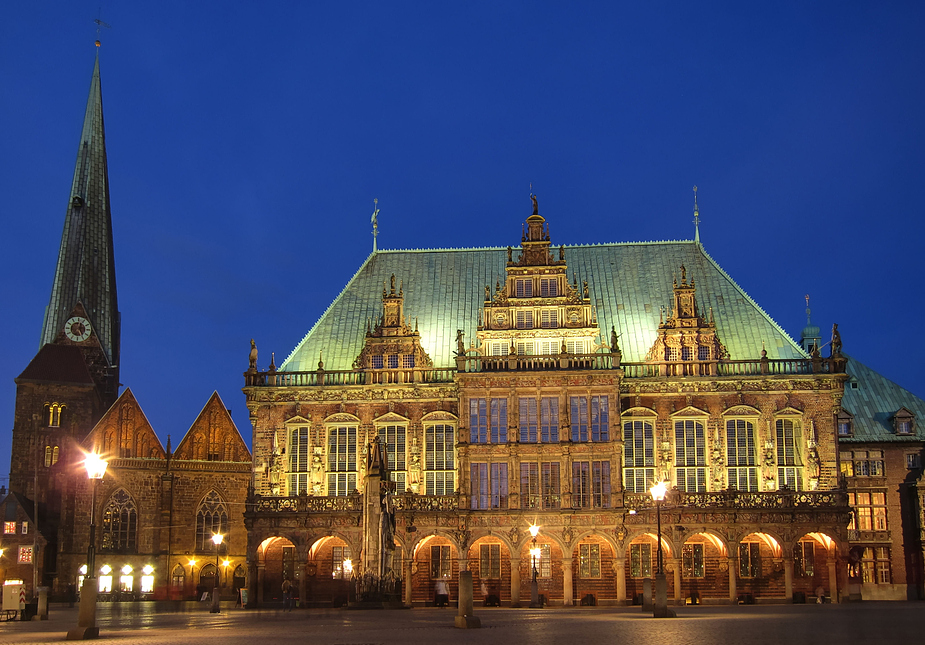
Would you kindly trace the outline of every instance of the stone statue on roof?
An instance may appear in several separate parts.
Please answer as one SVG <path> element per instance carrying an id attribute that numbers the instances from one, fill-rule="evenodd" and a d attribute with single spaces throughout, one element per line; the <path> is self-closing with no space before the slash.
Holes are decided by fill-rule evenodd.
<path id="1" fill-rule="evenodd" d="M 831 356 L 841 356 L 842 343 L 840 333 L 838 330 L 838 324 L 834 323 L 832 331 L 831 352 Z"/>
<path id="2" fill-rule="evenodd" d="M 258 351 L 254 339 L 251 339 L 251 349 L 249 355 L 249 371 L 256 371 L 257 367 Z"/>
<path id="3" fill-rule="evenodd" d="M 532 201 L 533 205 L 533 215 L 538 215 L 538 205 L 537 198 L 535 194 L 531 193 L 530 197 Z"/>

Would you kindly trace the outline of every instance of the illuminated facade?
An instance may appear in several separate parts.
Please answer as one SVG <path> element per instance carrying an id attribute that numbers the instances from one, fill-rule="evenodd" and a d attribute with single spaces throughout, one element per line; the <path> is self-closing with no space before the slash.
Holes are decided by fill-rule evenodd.
<path id="1" fill-rule="evenodd" d="M 662 508 L 663 543 L 670 597 L 715 602 L 799 600 L 822 589 L 829 597 L 848 598 L 850 508 L 840 476 L 836 424 L 848 375 L 840 347 L 828 359 L 805 353 L 693 242 L 553 247 L 545 219 L 536 210 L 525 222 L 520 249 L 376 251 L 284 363 L 260 371 L 254 349 L 244 389 L 254 428 L 255 482 L 247 508 L 251 596 L 258 602 L 272 599 L 283 575 L 298 580 L 301 597 L 310 603 L 344 602 L 343 559 L 382 573 L 384 562 L 401 581 L 404 604 L 432 603 L 437 581 L 448 581 L 454 598 L 458 571 L 472 570 L 476 586 L 512 606 L 525 605 L 532 573 L 530 525 L 539 525 L 539 590 L 553 605 L 634 603 L 655 566 L 655 509 L 647 488 L 663 479 L 672 490 Z M 368 558 L 366 545 L 384 532 L 367 514 L 374 501 L 394 521 L 387 548 Z M 369 456 L 385 448 L 389 484 L 369 475 Z"/>

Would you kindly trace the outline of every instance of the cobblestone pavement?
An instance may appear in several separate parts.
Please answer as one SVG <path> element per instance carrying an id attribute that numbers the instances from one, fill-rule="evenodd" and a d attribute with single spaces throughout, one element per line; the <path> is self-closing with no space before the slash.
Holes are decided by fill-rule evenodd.
<path id="1" fill-rule="evenodd" d="M 204 639 L 222 645 L 260 645 L 260 641 L 272 640 L 274 645 L 305 643 L 312 645 L 380 645 L 403 644 L 454 645 L 461 642 L 472 645 L 567 645 L 609 643 L 624 645 L 733 645 L 792 644 L 885 645 L 924 642 L 921 618 L 925 603 L 863 603 L 834 605 L 705 606 L 676 608 L 677 619 L 655 619 L 634 607 L 607 608 L 475 609 L 483 628 L 466 630 L 453 628 L 455 609 L 418 608 L 411 610 L 295 610 L 291 612 L 224 608 L 220 614 L 209 614 L 207 604 L 192 604 L 166 610 L 151 603 L 132 605 L 101 605 L 97 616 L 101 634 L 97 643 L 125 645 L 186 644 L 201 645 Z M 67 630 L 76 625 L 77 610 L 53 607 L 49 621 L 0 623 L 0 643 L 62 643 Z"/>

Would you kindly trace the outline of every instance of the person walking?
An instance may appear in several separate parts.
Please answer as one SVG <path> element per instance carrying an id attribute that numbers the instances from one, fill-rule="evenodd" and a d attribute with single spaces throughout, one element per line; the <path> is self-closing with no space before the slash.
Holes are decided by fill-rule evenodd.
<path id="1" fill-rule="evenodd" d="M 292 600 L 291 595 L 291 583 L 287 576 L 282 583 L 282 588 L 284 603 L 284 611 L 291 611 Z"/>

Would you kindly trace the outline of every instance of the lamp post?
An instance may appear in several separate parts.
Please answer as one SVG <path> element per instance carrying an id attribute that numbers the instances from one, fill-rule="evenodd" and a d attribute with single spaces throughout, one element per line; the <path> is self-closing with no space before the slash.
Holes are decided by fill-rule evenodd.
<path id="1" fill-rule="evenodd" d="M 219 574 L 219 549 L 224 537 L 221 533 L 216 533 L 212 536 L 212 540 L 215 547 L 216 558 L 215 563 L 215 581 L 210 612 L 211 613 L 220 613 L 220 590 L 219 583 L 220 579 Z"/>
<path id="2" fill-rule="evenodd" d="M 532 567 L 531 592 L 531 597 L 530 608 L 542 608 L 539 598 L 537 576 L 538 578 L 537 562 L 541 555 L 541 551 L 537 544 L 537 536 L 539 532 L 539 526 L 534 524 L 530 526 L 529 531 L 532 537 L 532 546 L 530 550 Z"/>
<path id="3" fill-rule="evenodd" d="M 79 640 L 99 637 L 99 630 L 96 625 L 96 608 L 98 589 L 95 561 L 95 535 L 96 529 L 95 520 L 96 490 L 105 473 L 108 463 L 95 453 L 87 454 L 84 465 L 91 483 L 91 499 L 89 541 L 87 555 L 87 572 L 81 591 L 77 628 L 68 631 L 67 640 Z"/>
<path id="4" fill-rule="evenodd" d="M 667 482 L 661 481 L 650 487 L 650 492 L 656 505 L 657 525 L 657 567 L 655 579 L 655 596 L 653 606 L 653 616 L 657 618 L 662 617 L 669 617 L 667 605 L 667 583 L 664 572 L 663 563 L 660 511 L 660 506 L 666 495 L 667 489 Z"/>
<path id="5" fill-rule="evenodd" d="M 348 578 L 347 595 L 347 603 L 349 608 L 350 602 L 350 592 L 351 588 L 354 584 L 353 575 L 353 565 L 352 560 L 348 558 L 343 561 L 343 571 L 344 575 Z"/>

